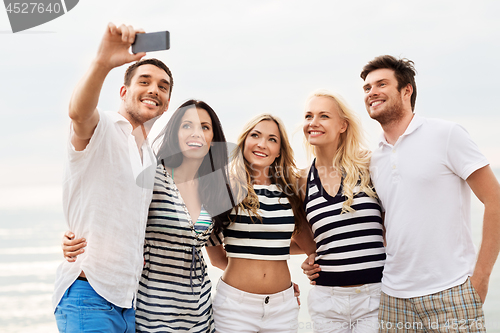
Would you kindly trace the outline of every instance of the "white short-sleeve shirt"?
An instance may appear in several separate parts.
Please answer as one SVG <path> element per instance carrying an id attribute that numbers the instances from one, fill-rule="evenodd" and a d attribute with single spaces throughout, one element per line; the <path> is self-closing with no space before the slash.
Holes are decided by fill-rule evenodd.
<path id="1" fill-rule="evenodd" d="M 132 130 L 132 125 L 117 112 L 100 112 L 100 120 L 89 143 L 83 151 L 76 151 L 70 141 L 68 147 L 68 160 L 65 170 L 63 186 L 63 205 L 65 216 L 69 228 L 78 237 L 85 237 L 88 244 L 84 253 L 79 256 L 75 263 L 64 262 L 58 267 L 53 300 L 54 310 L 63 295 L 83 270 L 90 284 L 99 295 L 119 307 L 130 308 L 134 300 L 143 266 L 143 246 L 149 205 L 151 201 L 156 165 L 154 155 L 146 139 L 142 146 L 142 161 Z"/>
<path id="2" fill-rule="evenodd" d="M 457 124 L 441 120 L 423 118 L 415 115 L 405 132 L 394 145 L 389 144 L 383 136 L 372 156 L 370 170 L 373 183 L 384 207 L 387 245 L 386 250 L 387 256 L 382 280 L 383 284 L 382 291 L 394 297 L 409 298 L 435 293 L 463 283 L 473 273 L 476 257 L 476 253 L 471 234 L 470 189 L 466 180 L 473 172 L 487 165 L 488 161 L 481 153 L 464 128 Z"/>

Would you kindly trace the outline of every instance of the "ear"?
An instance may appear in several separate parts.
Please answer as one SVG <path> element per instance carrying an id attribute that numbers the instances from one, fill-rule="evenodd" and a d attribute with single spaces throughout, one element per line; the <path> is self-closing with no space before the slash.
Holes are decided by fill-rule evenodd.
<path id="1" fill-rule="evenodd" d="M 413 87 L 409 82 L 406 87 L 402 89 L 403 97 L 408 99 L 409 101 L 413 93 Z"/>
<path id="2" fill-rule="evenodd" d="M 123 101 L 124 100 L 127 90 L 127 88 L 125 85 L 121 87 L 120 90 L 120 97 Z"/>
<path id="3" fill-rule="evenodd" d="M 340 130 L 340 133 L 344 133 L 347 129 L 348 128 L 348 124 L 347 120 L 343 120 L 343 122 L 342 126 Z"/>

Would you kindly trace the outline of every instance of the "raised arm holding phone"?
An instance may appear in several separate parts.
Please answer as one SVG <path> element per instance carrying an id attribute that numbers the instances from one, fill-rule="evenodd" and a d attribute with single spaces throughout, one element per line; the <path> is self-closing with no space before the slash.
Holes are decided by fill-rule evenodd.
<path id="1" fill-rule="evenodd" d="M 69 107 L 69 115 L 71 119 L 71 132 L 68 148 L 68 159 L 65 171 L 63 187 L 63 206 L 66 220 L 70 229 L 79 237 L 85 238 L 88 245 L 76 263 L 62 262 L 57 271 L 53 303 L 58 329 L 62 332 L 135 332 L 135 316 L 133 307 L 143 264 L 143 247 L 148 208 L 151 201 L 156 161 L 147 140 L 147 122 L 152 122 L 167 110 L 173 81 L 171 72 L 164 63 L 156 59 L 140 60 L 146 53 L 131 54 L 129 50 L 136 34 L 144 31 L 123 25 L 118 27 L 111 23 L 107 27 L 96 55 L 87 71 L 74 90 Z M 117 112 L 104 112 L 97 109 L 102 86 L 108 74 L 112 69 L 137 60 L 125 73 L 124 84 L 119 91 L 122 101 Z"/>
<path id="2" fill-rule="evenodd" d="M 69 115 L 72 120 L 74 132 L 71 139 L 72 143 L 75 147 L 79 151 L 84 149 L 90 140 L 99 120 L 99 115 L 96 109 L 104 80 L 112 69 L 133 61 L 140 60 L 146 53 L 131 54 L 129 51 L 130 46 L 134 41 L 136 32 L 144 32 L 135 30 L 130 26 L 124 26 L 116 27 L 113 23 L 109 23 L 98 50 L 97 54 L 86 73 L 75 88 L 69 106 Z"/>

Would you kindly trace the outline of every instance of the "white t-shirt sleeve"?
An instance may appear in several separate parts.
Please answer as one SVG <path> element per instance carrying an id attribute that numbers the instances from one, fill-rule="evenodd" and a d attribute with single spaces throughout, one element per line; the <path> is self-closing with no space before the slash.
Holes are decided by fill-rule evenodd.
<path id="1" fill-rule="evenodd" d="M 480 151 L 478 147 L 472 139 L 467 131 L 461 126 L 457 124 L 454 124 L 449 133 L 447 155 L 448 167 L 456 174 L 460 177 L 465 180 L 475 171 L 489 164 L 488 160 L 486 158 Z"/>

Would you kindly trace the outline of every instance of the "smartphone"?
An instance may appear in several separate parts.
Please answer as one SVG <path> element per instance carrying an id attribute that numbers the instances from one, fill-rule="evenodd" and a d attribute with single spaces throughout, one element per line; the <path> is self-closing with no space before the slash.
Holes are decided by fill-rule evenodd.
<path id="1" fill-rule="evenodd" d="M 167 50 L 170 48 L 170 44 L 169 31 L 159 31 L 161 32 L 147 33 L 140 33 L 135 35 L 135 40 L 132 46 L 132 51 L 134 54 L 142 52 L 146 52 L 163 50 Z"/>

